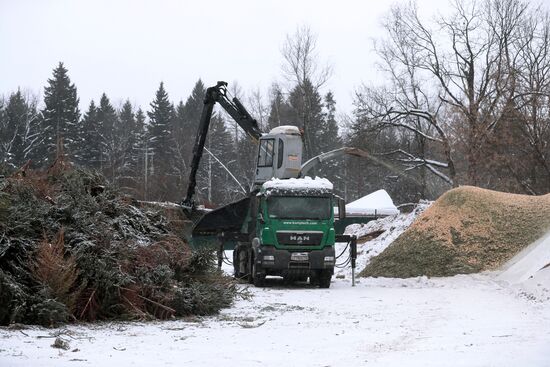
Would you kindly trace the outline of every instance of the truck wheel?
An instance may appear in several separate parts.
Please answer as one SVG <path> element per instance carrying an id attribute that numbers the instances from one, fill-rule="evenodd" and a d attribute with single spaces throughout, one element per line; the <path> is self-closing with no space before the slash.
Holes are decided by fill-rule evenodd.
<path id="1" fill-rule="evenodd" d="M 310 285 L 315 287 L 316 286 L 319 284 L 319 275 L 317 271 L 313 271 L 309 278 L 309 283 Z"/>
<path id="2" fill-rule="evenodd" d="M 243 274 L 239 272 L 239 265 L 240 267 L 239 261 L 238 250 L 236 249 L 234 249 L 233 254 L 233 260 L 234 274 L 234 278 L 238 279 L 242 278 Z"/>
<path id="3" fill-rule="evenodd" d="M 252 251 L 248 255 L 248 263 L 246 268 L 248 269 L 247 279 L 250 284 L 253 284 L 254 282 L 254 255 Z"/>
<path id="4" fill-rule="evenodd" d="M 266 276 L 264 272 L 258 271 L 257 266 L 255 260 L 253 263 L 252 269 L 253 285 L 257 287 L 263 287 L 265 282 L 265 278 Z"/>
<path id="5" fill-rule="evenodd" d="M 318 278 L 319 286 L 321 288 L 329 288 L 331 283 L 332 273 L 328 271 L 320 271 Z"/>

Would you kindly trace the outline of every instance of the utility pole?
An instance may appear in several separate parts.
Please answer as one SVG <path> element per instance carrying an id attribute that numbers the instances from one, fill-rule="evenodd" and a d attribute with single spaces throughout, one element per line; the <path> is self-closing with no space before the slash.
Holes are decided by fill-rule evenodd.
<path id="1" fill-rule="evenodd" d="M 155 153 L 150 151 L 147 142 L 144 148 L 140 148 L 143 150 L 144 154 L 144 201 L 147 201 L 148 195 L 148 185 L 149 165 L 149 157 L 151 157 L 151 172 L 154 172 L 154 167 L 152 164 L 152 162 L 154 154 Z"/>

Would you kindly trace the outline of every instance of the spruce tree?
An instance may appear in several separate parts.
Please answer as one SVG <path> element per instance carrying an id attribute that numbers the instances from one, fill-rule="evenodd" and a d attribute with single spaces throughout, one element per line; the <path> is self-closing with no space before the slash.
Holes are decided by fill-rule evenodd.
<path id="1" fill-rule="evenodd" d="M 267 132 L 275 127 L 283 125 L 297 125 L 298 121 L 296 114 L 285 98 L 280 88 L 276 87 L 272 94 L 272 98 L 271 102 L 270 111 L 267 123 Z"/>
<path id="2" fill-rule="evenodd" d="M 77 90 L 74 84 L 72 84 L 68 75 L 68 71 L 61 61 L 58 66 L 54 69 L 52 78 L 48 80 L 48 84 L 44 90 L 44 102 L 45 106 L 42 112 L 42 124 L 41 133 L 43 138 L 42 142 L 41 151 L 42 155 L 40 164 L 50 162 L 56 157 L 57 143 L 62 139 L 65 147 L 65 151 L 69 155 L 78 150 L 79 139 L 78 138 L 78 126 L 80 115 L 78 106 L 79 100 L 77 96 Z"/>
<path id="3" fill-rule="evenodd" d="M 208 201 L 217 205 L 232 201 L 239 192 L 237 185 L 227 172 L 223 165 L 229 168 L 228 157 L 234 156 L 232 140 L 224 121 L 220 116 L 213 116 L 210 127 L 207 141 L 206 143 L 209 153 L 205 152 L 204 156 L 206 159 L 203 165 L 207 174 L 207 192 Z"/>
<path id="4" fill-rule="evenodd" d="M 132 168 L 133 176 L 137 185 L 138 192 L 141 193 L 142 199 L 145 199 L 145 188 L 144 184 L 145 168 L 145 159 L 148 149 L 146 118 L 145 114 L 141 108 L 138 108 L 135 114 L 135 128 L 133 132 L 132 160 L 133 164 Z"/>
<path id="5" fill-rule="evenodd" d="M 204 98 L 206 91 L 203 82 L 199 79 L 195 84 L 191 93 L 186 102 L 180 101 L 174 110 L 171 133 L 172 143 L 172 155 L 173 159 L 171 167 L 172 173 L 175 177 L 176 189 L 180 196 L 184 196 L 188 181 L 188 177 L 192 155 L 192 151 L 198 126 L 204 103 Z M 202 170 L 202 164 L 197 176 L 200 181 L 205 174 Z M 202 158 L 206 160 L 206 153 Z"/>
<path id="6" fill-rule="evenodd" d="M 206 90 L 204 84 L 200 78 L 195 84 L 190 96 L 188 98 L 183 106 L 179 106 L 177 113 L 178 129 L 175 131 L 180 131 L 178 138 L 186 147 L 184 151 L 185 156 L 188 157 L 187 160 L 190 164 L 193 146 L 204 104 L 204 99 L 206 94 Z"/>
<path id="7" fill-rule="evenodd" d="M 330 91 L 324 96 L 323 115 L 323 123 L 321 128 L 317 137 L 320 152 L 324 153 L 336 149 L 341 148 L 343 145 L 339 132 L 338 124 L 336 120 L 336 102 L 332 93 Z M 342 157 L 334 160 L 330 160 L 319 167 L 317 175 L 328 178 L 333 184 L 335 192 L 340 195 L 344 195 L 345 191 L 345 179 L 341 179 L 345 176 L 345 163 L 346 157 Z"/>
<path id="8" fill-rule="evenodd" d="M 117 135 L 118 121 L 118 116 L 108 97 L 103 93 L 100 99 L 100 103 L 97 113 L 100 130 L 100 137 L 102 144 L 100 162 L 100 166 L 106 175 L 114 182 L 117 167 L 118 153 L 120 142 Z"/>
<path id="9" fill-rule="evenodd" d="M 77 162 L 83 166 L 95 169 L 100 169 L 101 165 L 101 157 L 103 149 L 103 141 L 101 135 L 101 130 L 102 130 L 98 115 L 98 109 L 93 100 L 92 100 L 80 124 L 80 130 L 79 137 L 81 142 L 79 145 L 80 147 L 77 153 Z"/>
<path id="10" fill-rule="evenodd" d="M 334 100 L 334 96 L 330 90 L 324 97 L 323 127 L 321 130 L 319 135 L 320 139 L 321 151 L 327 151 L 339 148 L 341 145 L 341 139 L 339 136 L 339 131 L 338 124 L 336 120 L 336 101 Z"/>
<path id="11" fill-rule="evenodd" d="M 168 163 L 170 161 L 171 151 L 170 129 L 173 117 L 173 107 L 169 100 L 168 95 L 164 88 L 163 82 L 161 82 L 159 88 L 156 93 L 155 98 L 150 105 L 152 109 L 148 112 L 149 120 L 148 132 L 149 138 L 149 143 L 155 156 L 154 158 L 156 162 Z"/>
<path id="12" fill-rule="evenodd" d="M 318 91 L 307 78 L 301 86 L 297 86 L 290 92 L 289 101 L 294 113 L 294 117 L 298 126 L 303 129 L 304 151 L 304 159 L 308 159 L 322 152 L 319 143 L 320 135 L 323 128 L 322 101 L 321 97 Z"/>
<path id="13" fill-rule="evenodd" d="M 5 155 L 5 163 L 12 168 L 17 168 L 33 157 L 33 151 L 40 139 L 39 128 L 35 102 L 25 97 L 19 89 L 17 92 L 11 94 L 4 111 L 4 121 L 0 140 L 0 144 Z"/>
<path id="14" fill-rule="evenodd" d="M 120 153 L 120 172 L 126 176 L 131 173 L 136 164 L 135 159 L 136 158 L 133 153 L 133 149 L 135 145 L 136 131 L 136 122 L 133 108 L 129 100 L 126 100 L 119 113 L 119 123 L 115 131 L 116 135 L 120 141 L 120 145 L 119 149 Z"/>
<path id="15" fill-rule="evenodd" d="M 10 137 L 12 134 L 12 130 L 8 124 L 8 120 L 6 114 L 6 108 L 7 102 L 3 96 L 0 96 L 0 175 L 7 171 L 9 163 L 9 143 L 11 139 Z"/>

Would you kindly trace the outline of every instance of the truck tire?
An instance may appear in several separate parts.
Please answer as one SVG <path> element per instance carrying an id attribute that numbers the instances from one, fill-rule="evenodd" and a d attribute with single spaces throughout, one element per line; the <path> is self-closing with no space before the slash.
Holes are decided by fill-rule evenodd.
<path id="1" fill-rule="evenodd" d="M 252 258 L 252 269 L 251 273 L 252 273 L 253 282 L 254 286 L 259 287 L 263 287 L 265 284 L 265 277 L 266 277 L 265 273 L 260 270 L 262 269 L 258 269 L 254 258 Z"/>
<path id="2" fill-rule="evenodd" d="M 234 274 L 234 278 L 239 279 L 240 279 L 244 276 L 243 275 L 239 270 L 239 258 L 238 254 L 239 252 L 238 248 L 235 248 L 233 252 L 233 260 Z"/>
<path id="3" fill-rule="evenodd" d="M 320 288 L 329 288 L 331 283 L 332 273 L 329 271 L 323 270 L 319 272 L 318 279 L 318 283 Z"/>
<path id="4" fill-rule="evenodd" d="M 253 251 L 250 251 L 250 252 L 247 257 L 248 261 L 247 267 L 248 271 L 248 273 L 246 274 L 248 282 L 251 284 L 254 284 L 254 256 Z"/>
<path id="5" fill-rule="evenodd" d="M 319 277 L 318 272 L 315 271 L 314 273 L 313 271 L 309 278 L 309 284 L 314 287 L 318 286 L 319 284 Z"/>

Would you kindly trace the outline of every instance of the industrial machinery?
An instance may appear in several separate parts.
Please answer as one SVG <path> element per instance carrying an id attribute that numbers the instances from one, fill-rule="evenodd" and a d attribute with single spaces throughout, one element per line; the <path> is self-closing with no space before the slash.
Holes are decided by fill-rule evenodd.
<path id="1" fill-rule="evenodd" d="M 320 162 L 345 154 L 365 156 L 364 152 L 351 148 L 342 148 L 319 155 L 302 164 L 302 134 L 296 126 L 280 126 L 263 135 L 258 125 L 237 98 L 229 99 L 226 91 L 227 83 L 220 82 L 216 85 L 207 89 L 203 109 L 194 147 L 187 194 L 181 205 L 189 218 L 196 217 L 197 209 L 194 199 L 197 173 L 214 107 L 217 102 L 259 146 L 253 188 L 245 198 L 207 213 L 202 213 L 194 224 L 189 242 L 196 247 L 219 241 L 227 249 L 233 249 L 234 277 L 247 279 L 257 286 L 263 286 L 266 275 L 277 275 L 287 279 L 307 280 L 322 287 L 329 287 L 335 264 L 334 241 L 353 241 L 350 237 L 336 234 L 334 227 L 334 206 L 338 206 L 341 217 L 345 216 L 344 202 L 333 194 L 332 185 L 328 180 L 305 177 L 305 173 Z"/>

